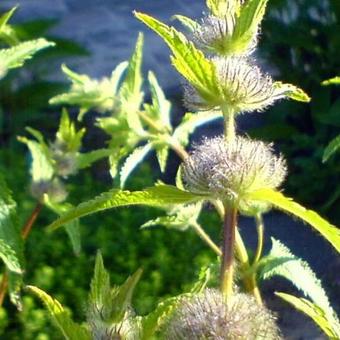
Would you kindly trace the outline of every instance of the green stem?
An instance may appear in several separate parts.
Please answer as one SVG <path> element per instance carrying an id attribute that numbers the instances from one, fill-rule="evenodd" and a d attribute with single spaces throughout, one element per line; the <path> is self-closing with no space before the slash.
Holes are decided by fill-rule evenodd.
<path id="1" fill-rule="evenodd" d="M 256 265 L 259 261 L 261 257 L 263 249 L 264 239 L 264 225 L 262 215 L 261 216 L 260 214 L 255 216 L 256 226 L 257 227 L 258 241 L 257 247 L 253 263 L 253 265 Z"/>
<path id="2" fill-rule="evenodd" d="M 231 208 L 228 213 L 227 210 L 224 218 L 223 229 L 222 261 L 221 268 L 221 291 L 228 302 L 233 293 L 234 269 L 234 254 L 236 234 L 237 216 L 237 208 Z"/>
<path id="3" fill-rule="evenodd" d="M 225 137 L 228 142 L 230 142 L 234 140 L 236 135 L 235 118 L 235 112 L 231 106 L 223 106 L 221 107 L 224 118 L 224 131 Z"/>
<path id="4" fill-rule="evenodd" d="M 143 112 L 142 111 L 138 111 L 138 114 L 141 118 L 146 123 L 151 127 L 158 132 L 163 133 L 164 133 L 164 128 L 162 127 L 153 120 L 147 115 Z"/>
<path id="5" fill-rule="evenodd" d="M 195 231 L 198 235 L 219 257 L 222 256 L 222 252 L 218 246 L 212 241 L 210 237 L 199 224 L 195 221 L 192 226 Z"/>

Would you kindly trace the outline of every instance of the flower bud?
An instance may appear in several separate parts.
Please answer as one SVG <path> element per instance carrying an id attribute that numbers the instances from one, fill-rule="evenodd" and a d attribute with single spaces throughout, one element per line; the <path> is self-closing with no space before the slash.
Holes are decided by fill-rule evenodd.
<path id="1" fill-rule="evenodd" d="M 57 179 L 53 179 L 55 180 L 42 180 L 38 182 L 33 182 L 31 185 L 31 192 L 32 196 L 38 200 L 38 201 L 43 202 L 44 199 L 44 195 L 48 195 L 49 198 L 52 202 L 57 203 L 63 202 L 66 198 L 68 193 L 67 192 L 65 188 L 63 183 Z"/>
<path id="2" fill-rule="evenodd" d="M 200 294 L 185 299 L 174 313 L 165 330 L 165 338 L 169 340 L 199 340 L 203 339 L 234 340 L 276 340 L 281 339 L 278 328 L 276 325 L 274 316 L 266 307 L 258 305 L 254 298 L 250 295 L 238 293 L 234 294 L 227 303 L 219 291 L 210 289 L 207 289 Z"/>
<path id="3" fill-rule="evenodd" d="M 55 168 L 56 174 L 63 177 L 67 177 L 76 173 L 78 169 L 77 167 L 76 152 L 68 151 L 68 148 L 66 144 L 62 143 L 56 141 L 56 142 L 51 145 L 52 157 L 55 163 Z"/>
<path id="4" fill-rule="evenodd" d="M 266 210 L 267 205 L 263 203 L 263 207 L 258 202 L 255 207 L 253 202 L 248 202 L 246 195 L 257 190 L 267 188 L 274 189 L 278 188 L 285 178 L 286 172 L 286 163 L 282 156 L 276 156 L 273 152 L 272 145 L 238 136 L 232 141 L 226 141 L 224 137 L 217 137 L 210 139 L 204 139 L 202 144 L 196 145 L 193 151 L 190 155 L 184 162 L 182 166 L 182 178 L 186 188 L 193 193 L 204 194 L 223 201 L 238 205 L 243 212 L 251 214 L 255 212 Z"/>
<path id="5" fill-rule="evenodd" d="M 257 66 L 252 64 L 248 59 L 239 57 L 232 57 L 226 58 L 216 57 L 211 60 L 215 66 L 216 74 L 220 90 L 212 102 L 208 102 L 200 96 L 198 92 L 189 84 L 184 87 L 184 102 L 189 109 L 196 110 L 206 110 L 213 109 L 218 106 L 228 106 L 236 113 L 242 112 L 261 111 L 271 105 L 277 100 L 286 97 L 286 90 L 276 86 L 271 77 L 267 74 L 263 74 Z"/>

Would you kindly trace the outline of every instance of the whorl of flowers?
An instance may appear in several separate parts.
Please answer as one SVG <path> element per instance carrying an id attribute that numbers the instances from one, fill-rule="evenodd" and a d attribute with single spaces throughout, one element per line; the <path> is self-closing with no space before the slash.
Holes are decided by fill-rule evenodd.
<path id="1" fill-rule="evenodd" d="M 78 171 L 76 158 L 77 154 L 76 152 L 68 150 L 68 146 L 64 143 L 57 140 L 51 146 L 52 157 L 54 162 L 56 172 L 59 176 L 66 177 L 74 174 Z"/>
<path id="2" fill-rule="evenodd" d="M 205 194 L 224 201 L 236 202 L 243 206 L 248 204 L 244 200 L 246 194 L 265 188 L 275 189 L 280 186 L 284 179 L 286 174 L 286 163 L 282 156 L 276 156 L 273 152 L 272 145 L 238 136 L 232 141 L 226 141 L 224 137 L 217 137 L 210 139 L 204 139 L 202 144 L 196 145 L 193 151 L 190 155 L 184 162 L 182 166 L 182 177 L 186 187 L 189 191 L 200 194 Z"/>
<path id="3" fill-rule="evenodd" d="M 246 58 L 238 57 L 230 57 L 226 58 L 216 57 L 211 60 L 215 66 L 217 79 L 220 89 L 219 97 L 213 104 L 206 101 L 200 95 L 190 84 L 186 85 L 184 89 L 184 102 L 189 109 L 197 110 L 212 109 L 216 106 L 227 106 L 233 109 L 234 113 L 243 112 L 260 111 L 265 109 L 279 99 L 286 97 L 286 92 L 275 85 L 275 84 L 270 76 L 262 73 L 260 69 Z"/>
<path id="4" fill-rule="evenodd" d="M 258 305 L 253 297 L 249 295 L 238 293 L 234 294 L 227 303 L 219 291 L 210 289 L 206 289 L 203 293 L 194 296 L 183 301 L 169 322 L 165 331 L 165 338 L 169 340 L 200 340 L 204 339 L 225 340 L 272 340 L 281 339 L 278 329 L 275 323 L 275 317 L 266 307 Z"/>
<path id="5" fill-rule="evenodd" d="M 37 199 L 38 201 L 43 202 L 44 198 L 44 195 L 47 195 L 50 200 L 55 203 L 59 203 L 65 200 L 67 196 L 67 192 L 64 185 L 61 181 L 57 179 L 52 179 L 54 180 L 43 180 L 36 182 L 32 182 L 30 190 L 33 197 Z"/>
<path id="6" fill-rule="evenodd" d="M 238 47 L 233 38 L 236 20 L 235 15 L 231 13 L 227 13 L 222 17 L 218 17 L 211 15 L 207 16 L 202 19 L 200 24 L 198 24 L 196 29 L 193 33 L 193 40 L 198 47 L 211 53 L 216 53 L 220 55 L 249 55 L 255 50 L 257 43 L 257 36 L 255 35 L 251 41 L 245 46 L 240 46 Z"/>

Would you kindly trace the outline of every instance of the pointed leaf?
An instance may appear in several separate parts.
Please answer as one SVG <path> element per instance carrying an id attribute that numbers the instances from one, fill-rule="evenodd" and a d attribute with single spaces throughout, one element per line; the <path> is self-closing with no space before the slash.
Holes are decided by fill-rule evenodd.
<path id="1" fill-rule="evenodd" d="M 206 101 L 211 103 L 211 105 L 216 106 L 216 103 L 219 99 L 220 89 L 217 80 L 214 63 L 206 58 L 202 52 L 195 47 L 193 43 L 188 41 L 185 36 L 174 28 L 168 26 L 146 14 L 135 12 L 135 16 L 158 34 L 160 35 L 170 48 L 173 54 L 171 59 L 174 66 L 181 75 L 189 81 Z"/>
<path id="2" fill-rule="evenodd" d="M 169 154 L 169 146 L 165 145 L 166 146 L 155 146 L 157 158 L 160 168 L 162 173 L 164 173 L 166 169 L 166 166 Z"/>
<path id="3" fill-rule="evenodd" d="M 186 191 L 180 190 L 175 187 L 167 185 L 157 185 L 159 186 L 152 187 L 143 191 L 137 191 L 133 192 L 127 191 L 114 190 L 104 193 L 90 201 L 82 203 L 74 209 L 67 213 L 57 220 L 48 226 L 48 231 L 52 231 L 69 222 L 75 219 L 104 210 L 122 206 L 135 205 L 146 205 L 155 207 L 159 207 L 177 204 L 186 204 L 196 202 L 204 199 L 204 196 L 195 195 Z"/>
<path id="4" fill-rule="evenodd" d="M 337 77 L 332 78 L 324 81 L 323 80 L 322 85 L 327 86 L 327 85 L 331 85 L 335 84 L 336 85 L 340 84 L 340 77 L 337 76 Z"/>
<path id="5" fill-rule="evenodd" d="M 325 149 L 324 152 L 323 156 L 322 161 L 324 164 L 340 147 L 340 135 L 339 135 L 333 139 L 328 145 Z"/>
<path id="6" fill-rule="evenodd" d="M 200 25 L 195 21 L 188 17 L 181 15 L 175 15 L 170 18 L 173 20 L 177 20 L 185 27 L 190 31 L 188 32 L 194 32 L 199 29 Z"/>
<path id="7" fill-rule="evenodd" d="M 126 181 L 131 173 L 143 160 L 152 148 L 152 144 L 149 143 L 143 146 L 139 147 L 138 147 L 132 152 L 126 160 L 120 172 L 120 187 L 123 188 L 125 184 Z"/>
<path id="8" fill-rule="evenodd" d="M 20 67 L 24 64 L 25 61 L 31 59 L 34 54 L 43 49 L 49 47 L 54 46 L 55 44 L 44 39 L 40 37 L 40 39 L 28 41 L 19 44 L 13 47 L 6 49 L 0 49 L 0 66 L 1 72 L 2 77 L 9 69 Z"/>
<path id="9" fill-rule="evenodd" d="M 51 317 L 51 318 L 67 340 L 90 340 L 91 338 L 89 331 L 85 328 L 74 322 L 71 318 L 67 312 L 59 302 L 51 297 L 43 291 L 36 287 L 32 286 L 27 286 L 27 289 L 39 298 L 43 302 L 47 309 Z"/>
<path id="10" fill-rule="evenodd" d="M 331 224 L 321 217 L 315 212 L 307 209 L 295 202 L 290 198 L 285 197 L 282 193 L 269 189 L 262 189 L 248 195 L 249 200 L 255 200 L 264 201 L 270 203 L 274 206 L 299 218 L 306 222 L 316 230 L 340 253 L 340 229 Z"/>
<path id="11" fill-rule="evenodd" d="M 296 101 L 305 102 L 310 102 L 311 98 L 301 89 L 291 84 L 284 83 L 280 82 L 275 82 L 274 84 L 277 95 L 282 95 L 282 94 L 287 97 Z"/>
<path id="12" fill-rule="evenodd" d="M 298 310 L 302 312 L 311 318 L 322 330 L 330 339 L 340 339 L 340 328 L 339 324 L 334 324 L 331 319 L 330 321 L 327 317 L 324 312 L 320 307 L 305 299 L 299 298 L 292 295 L 280 292 L 276 292 L 275 294 L 293 306 Z"/>
<path id="13" fill-rule="evenodd" d="M 259 264 L 260 268 L 259 277 L 264 279 L 268 279 L 274 276 L 281 276 L 292 282 L 294 286 L 303 292 L 305 296 L 310 298 L 314 303 L 323 309 L 330 319 L 332 318 L 336 321 L 336 315 L 331 306 L 325 291 L 322 286 L 320 281 L 316 276 L 309 266 L 308 263 L 294 256 L 289 249 L 279 241 L 272 238 L 272 248 L 270 252 L 266 257 L 262 258 Z M 285 259 L 285 261 L 278 262 L 281 259 Z"/>

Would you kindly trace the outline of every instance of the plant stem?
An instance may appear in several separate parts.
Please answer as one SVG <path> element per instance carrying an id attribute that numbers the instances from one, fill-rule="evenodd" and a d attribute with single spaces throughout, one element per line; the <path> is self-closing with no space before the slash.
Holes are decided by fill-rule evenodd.
<path id="1" fill-rule="evenodd" d="M 147 115 L 143 112 L 142 111 L 138 111 L 138 115 L 151 127 L 158 132 L 164 132 L 164 128 L 162 127 L 153 120 Z"/>
<path id="2" fill-rule="evenodd" d="M 222 256 L 222 252 L 218 246 L 212 241 L 210 237 L 199 224 L 195 221 L 192 226 L 195 231 L 202 240 L 219 256 Z"/>
<path id="3" fill-rule="evenodd" d="M 170 142 L 170 146 L 172 149 L 182 160 L 183 162 L 187 157 L 188 159 L 189 155 L 187 151 L 178 143 L 172 142 Z"/>
<path id="4" fill-rule="evenodd" d="M 37 218 L 40 213 L 43 206 L 40 202 L 38 202 L 35 207 L 30 216 L 24 225 L 21 232 L 21 235 L 24 240 L 26 240 Z"/>
<path id="5" fill-rule="evenodd" d="M 232 107 L 228 106 L 223 106 L 221 107 L 224 118 L 224 131 L 225 137 L 228 142 L 230 142 L 234 140 L 236 135 L 235 118 L 235 112 Z"/>
<path id="6" fill-rule="evenodd" d="M 233 290 L 234 266 L 234 254 L 236 234 L 237 214 L 237 208 L 232 208 L 228 213 L 227 211 L 224 218 L 223 233 L 222 257 L 221 272 L 221 290 L 223 294 L 227 301 L 232 296 Z"/>
<path id="7" fill-rule="evenodd" d="M 253 263 L 253 265 L 256 265 L 260 259 L 262 254 L 263 249 L 264 237 L 264 225 L 262 216 L 260 214 L 255 216 L 256 226 L 257 227 L 258 241 L 257 247 Z"/>
<path id="8" fill-rule="evenodd" d="M 40 213 L 43 206 L 40 202 L 38 202 L 27 220 L 22 228 L 21 233 L 21 237 L 25 240 L 26 240 L 36 220 Z M 6 293 L 8 286 L 8 272 L 6 271 L 3 275 L 0 285 L 0 307 L 2 306 Z"/>

